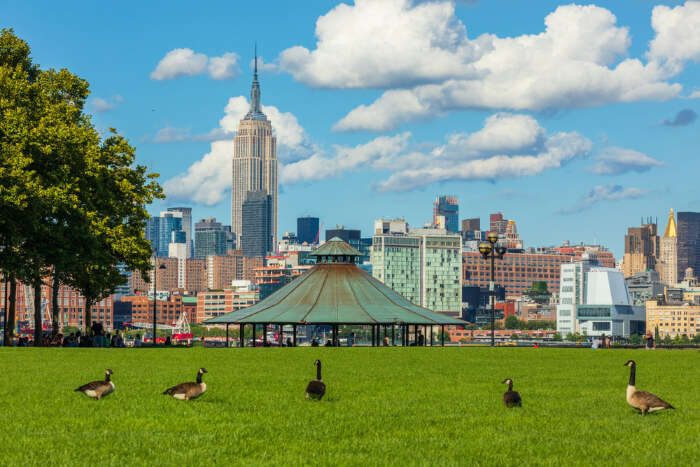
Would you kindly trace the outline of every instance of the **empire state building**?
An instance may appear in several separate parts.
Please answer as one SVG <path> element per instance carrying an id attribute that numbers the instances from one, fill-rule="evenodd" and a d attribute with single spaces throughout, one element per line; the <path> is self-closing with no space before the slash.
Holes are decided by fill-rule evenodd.
<path id="1" fill-rule="evenodd" d="M 249 110 L 245 117 L 240 121 L 237 134 L 234 138 L 233 172 L 232 183 L 232 208 L 231 229 L 236 235 L 237 243 L 240 247 L 243 234 L 243 205 L 249 192 L 263 193 L 270 196 L 270 218 L 269 227 L 271 239 L 264 239 L 265 243 L 269 243 L 273 249 L 277 247 L 277 224 L 278 194 L 276 144 L 276 138 L 272 133 L 271 123 L 261 109 L 260 90 L 257 72 L 257 56 L 255 62 L 254 77 L 252 85 Z"/>

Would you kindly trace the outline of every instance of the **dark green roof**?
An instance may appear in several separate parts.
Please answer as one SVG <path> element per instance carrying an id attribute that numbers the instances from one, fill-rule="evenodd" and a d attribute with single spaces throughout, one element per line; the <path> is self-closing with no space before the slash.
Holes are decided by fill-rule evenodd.
<path id="1" fill-rule="evenodd" d="M 207 320 L 205 324 L 267 323 L 272 324 L 415 324 L 438 325 L 462 325 L 466 323 L 458 319 L 417 306 L 373 277 L 353 263 L 319 263 L 307 272 L 281 288 L 261 302 L 243 309 Z"/>
<path id="2" fill-rule="evenodd" d="M 349 245 L 338 237 L 333 237 L 322 245 L 309 254 L 312 256 L 362 256 L 362 253 Z"/>

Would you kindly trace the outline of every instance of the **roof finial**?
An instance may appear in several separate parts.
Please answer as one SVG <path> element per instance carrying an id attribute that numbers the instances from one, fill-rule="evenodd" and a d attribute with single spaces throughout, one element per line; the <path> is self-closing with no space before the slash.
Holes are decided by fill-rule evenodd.
<path id="1" fill-rule="evenodd" d="M 254 74 L 257 79 L 257 42 L 255 42 L 254 51 Z"/>

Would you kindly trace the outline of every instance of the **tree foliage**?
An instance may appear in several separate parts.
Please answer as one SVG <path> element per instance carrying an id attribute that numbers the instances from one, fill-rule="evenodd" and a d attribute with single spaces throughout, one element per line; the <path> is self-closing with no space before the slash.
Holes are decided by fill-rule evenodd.
<path id="1" fill-rule="evenodd" d="M 116 267 L 120 263 L 147 276 L 151 251 L 143 235 L 148 215 L 145 206 L 163 195 L 155 174 L 150 174 L 144 166 L 135 165 L 134 148 L 112 128 L 107 138 L 102 138 L 92 124 L 90 115 L 83 111 L 89 92 L 89 83 L 66 70 L 42 70 L 32 62 L 29 46 L 9 29 L 0 32 L 0 210 L 0 269 L 4 276 L 22 280 L 38 290 L 50 275 L 54 289 L 64 283 L 75 288 L 86 297 L 86 324 L 90 317 L 89 306 L 113 291 L 123 280 Z M 35 303 L 35 342 L 40 342 L 41 324 L 41 300 L 38 294 Z"/>

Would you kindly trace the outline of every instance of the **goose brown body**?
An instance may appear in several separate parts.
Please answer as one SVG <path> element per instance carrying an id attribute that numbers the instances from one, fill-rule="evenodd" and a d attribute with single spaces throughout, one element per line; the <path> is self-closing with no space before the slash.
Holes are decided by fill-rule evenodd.
<path id="1" fill-rule="evenodd" d="M 321 364 L 320 360 L 316 360 L 314 364 L 317 368 L 317 379 L 309 382 L 306 389 L 306 399 L 312 398 L 316 398 L 320 400 L 324 396 L 326 389 L 326 384 L 322 381 L 321 372 Z"/>
<path id="2" fill-rule="evenodd" d="M 73 391 L 82 392 L 87 396 L 98 400 L 112 393 L 115 388 L 114 383 L 110 380 L 110 376 L 114 373 L 108 368 L 105 372 L 105 380 L 99 381 L 92 381 L 77 388 Z"/>
<path id="3" fill-rule="evenodd" d="M 202 375 L 208 371 L 204 368 L 198 370 L 196 382 L 189 382 L 181 383 L 165 390 L 162 394 L 170 395 L 174 398 L 180 400 L 189 400 L 197 398 L 206 392 L 207 386 L 202 380 Z"/>
<path id="4" fill-rule="evenodd" d="M 522 406 L 522 400 L 520 394 L 516 391 L 512 391 L 513 383 L 512 379 L 507 379 L 503 381 L 503 384 L 508 384 L 508 389 L 503 395 L 503 401 L 505 406 L 509 408 Z"/>
<path id="5" fill-rule="evenodd" d="M 673 406 L 656 395 L 646 391 L 637 390 L 635 385 L 636 369 L 636 363 L 630 359 L 624 366 L 630 366 L 630 377 L 626 393 L 626 398 L 629 405 L 641 411 L 642 415 L 645 415 L 646 413 L 665 409 L 674 409 Z"/>

